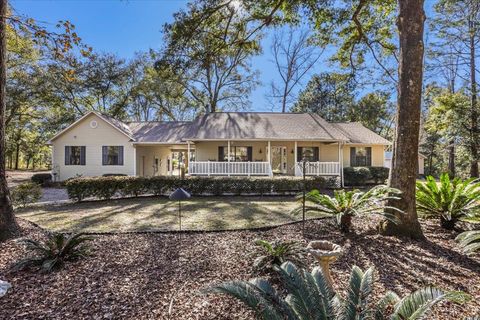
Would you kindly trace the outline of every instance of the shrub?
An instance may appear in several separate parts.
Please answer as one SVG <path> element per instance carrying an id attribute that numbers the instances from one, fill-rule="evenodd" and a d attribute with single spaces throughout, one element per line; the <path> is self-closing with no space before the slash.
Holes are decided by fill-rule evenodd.
<path id="1" fill-rule="evenodd" d="M 420 214 L 428 218 L 439 218 L 441 226 L 446 229 L 453 229 L 457 221 L 470 215 L 480 211 L 480 182 L 470 179 L 463 181 L 459 178 L 452 179 L 451 181 L 447 172 L 441 175 L 439 184 L 433 176 L 427 176 L 425 183 L 421 182 L 417 182 L 416 200 L 417 208 Z"/>
<path id="2" fill-rule="evenodd" d="M 147 194 L 162 195 L 168 194 L 177 188 L 182 187 L 190 193 L 194 195 L 255 194 L 259 195 L 270 194 L 280 194 L 295 193 L 303 189 L 303 184 L 302 179 L 296 178 L 285 178 L 281 179 L 244 177 L 188 177 L 184 179 L 177 177 L 169 176 L 141 177 L 130 177 L 132 176 L 120 177 L 109 177 L 77 178 L 68 180 L 65 184 L 69 198 L 79 201 L 89 197 L 96 197 L 102 199 L 109 199 L 118 194 L 125 196 L 138 196 Z M 306 181 L 306 185 L 307 189 L 316 188 L 321 189 L 328 186 L 329 181 L 321 177 L 309 177 Z"/>
<path id="3" fill-rule="evenodd" d="M 255 312 L 258 319 L 326 320 L 383 319 L 422 319 L 432 308 L 436 304 L 442 301 L 450 301 L 460 303 L 465 302 L 469 296 L 461 292 L 451 291 L 447 292 L 431 287 L 422 288 L 402 298 L 392 291 L 388 291 L 385 296 L 373 302 L 373 289 L 375 282 L 374 269 L 370 268 L 364 272 L 357 266 L 353 266 L 345 297 L 329 288 L 327 278 L 317 266 L 311 273 L 297 267 L 290 262 L 286 262 L 277 270 L 280 275 L 282 291 L 278 291 L 267 281 L 259 278 L 248 281 L 236 281 L 226 282 L 207 289 L 206 293 L 215 293 L 226 294 L 241 301 Z"/>
<path id="4" fill-rule="evenodd" d="M 366 216 L 372 214 L 377 214 L 396 222 L 395 215 L 384 212 L 386 208 L 402 212 L 395 208 L 386 206 L 386 201 L 390 199 L 398 199 L 399 190 L 382 185 L 378 185 L 365 192 L 357 190 L 350 191 L 340 190 L 335 190 L 333 197 L 321 193 L 317 190 L 313 190 L 306 195 L 306 200 L 312 204 L 306 206 L 306 211 L 315 211 L 330 216 L 336 217 L 337 223 L 342 232 L 351 232 L 351 221 L 354 216 Z M 294 214 L 302 211 L 302 207 L 299 207 L 294 210 Z"/>
<path id="5" fill-rule="evenodd" d="M 389 168 L 383 167 L 346 167 L 343 169 L 344 175 L 344 184 L 350 186 L 362 186 L 371 183 L 377 184 L 379 183 L 384 184 L 388 178 L 389 172 Z"/>
<path id="6" fill-rule="evenodd" d="M 31 181 L 40 185 L 44 187 L 50 185 L 50 184 L 52 181 L 52 177 L 50 173 L 39 173 L 32 175 L 31 180 Z"/>
<path id="7" fill-rule="evenodd" d="M 28 204 L 38 202 L 42 195 L 42 190 L 40 185 L 36 183 L 30 182 L 26 182 L 28 183 L 23 183 L 17 186 L 12 189 L 12 200 L 15 205 L 19 205 L 24 207 Z"/>
<path id="8" fill-rule="evenodd" d="M 284 262 L 289 261 L 300 267 L 304 267 L 305 263 L 306 251 L 300 246 L 298 242 L 293 241 L 277 242 L 271 242 L 264 240 L 256 240 L 255 244 L 261 248 L 261 254 L 254 261 L 254 267 L 257 272 L 271 272 L 275 266 L 280 267 Z"/>
<path id="9" fill-rule="evenodd" d="M 46 241 L 37 241 L 30 239 L 23 240 L 21 241 L 29 252 L 29 256 L 17 262 L 14 266 L 14 270 L 22 270 L 26 268 L 36 268 L 45 272 L 50 272 L 63 266 L 64 263 L 68 261 L 73 261 L 79 258 L 84 257 L 88 254 L 88 247 L 85 243 L 93 239 L 82 234 L 76 234 L 68 237 L 61 233 L 49 234 Z"/>

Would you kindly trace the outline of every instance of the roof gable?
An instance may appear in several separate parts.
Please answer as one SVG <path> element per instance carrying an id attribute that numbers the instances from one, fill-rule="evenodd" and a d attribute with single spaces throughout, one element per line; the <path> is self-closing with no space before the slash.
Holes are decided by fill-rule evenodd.
<path id="1" fill-rule="evenodd" d="M 359 122 L 346 122 L 344 123 L 332 123 L 331 125 L 335 126 L 339 130 L 349 139 L 347 143 L 356 144 L 369 144 L 386 145 L 390 145 L 391 142 L 369 129 L 364 126 Z"/>
<path id="2" fill-rule="evenodd" d="M 130 130 L 127 125 L 120 121 L 99 113 L 94 111 L 91 111 L 81 117 L 61 131 L 52 137 L 48 142 L 51 143 L 58 138 L 75 127 L 89 117 L 89 116 L 94 115 L 96 116 L 108 124 L 116 130 L 128 137 L 129 139 L 134 140 L 133 136 L 131 134 Z"/>

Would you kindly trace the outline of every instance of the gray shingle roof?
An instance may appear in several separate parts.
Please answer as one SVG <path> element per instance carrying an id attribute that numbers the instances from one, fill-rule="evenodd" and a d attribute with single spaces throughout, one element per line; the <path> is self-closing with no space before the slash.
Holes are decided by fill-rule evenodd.
<path id="1" fill-rule="evenodd" d="M 390 141 L 389 141 L 377 134 L 371 130 L 365 127 L 359 122 L 347 122 L 345 123 L 333 123 L 330 125 L 334 126 L 341 131 L 344 135 L 348 137 L 348 143 L 365 144 L 374 144 L 391 145 Z"/>
<path id="2" fill-rule="evenodd" d="M 149 142 L 178 144 L 186 142 L 182 140 L 189 133 L 191 122 L 170 121 L 166 122 L 132 122 L 128 123 L 136 142 Z"/>
<path id="3" fill-rule="evenodd" d="M 240 112 L 221 112 L 219 113 L 212 113 L 200 116 L 193 121 L 191 125 L 190 135 L 184 137 L 185 139 L 194 140 L 210 140 L 243 139 L 300 140 L 325 140 L 346 141 L 347 137 L 342 132 L 319 116 L 314 114 L 300 113 L 284 113 Z"/>

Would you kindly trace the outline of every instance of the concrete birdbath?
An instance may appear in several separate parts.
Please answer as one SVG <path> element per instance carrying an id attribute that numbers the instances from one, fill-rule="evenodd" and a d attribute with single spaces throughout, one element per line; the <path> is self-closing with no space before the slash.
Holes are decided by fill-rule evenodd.
<path id="1" fill-rule="evenodd" d="M 322 240 L 310 242 L 307 247 L 308 252 L 318 261 L 325 277 L 331 289 L 333 289 L 333 282 L 330 271 L 330 264 L 337 260 L 337 259 L 342 253 L 342 248 L 338 245 L 331 242 Z"/>

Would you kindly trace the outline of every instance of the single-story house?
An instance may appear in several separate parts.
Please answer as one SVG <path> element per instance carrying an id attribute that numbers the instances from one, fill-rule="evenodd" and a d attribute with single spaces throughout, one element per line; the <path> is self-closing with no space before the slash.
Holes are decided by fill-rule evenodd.
<path id="1" fill-rule="evenodd" d="M 356 122 L 344 123 L 330 123 L 316 114 L 300 113 L 230 112 L 211 113 L 199 116 L 194 121 L 140 122 L 123 122 L 97 112 L 90 112 L 51 138 L 52 152 L 52 173 L 56 181 L 62 181 L 75 176 L 100 176 L 104 174 L 123 174 L 137 176 L 175 175 L 184 169 L 189 176 L 264 176 L 281 175 L 302 176 L 302 158 L 307 160 L 306 175 L 336 176 L 342 179 L 343 167 L 356 166 L 384 166 L 385 149 L 392 143 Z"/>
<path id="2" fill-rule="evenodd" d="M 425 173 L 424 169 L 426 156 L 423 156 L 425 155 L 419 153 L 418 156 L 418 174 L 420 175 L 424 175 Z M 393 154 L 391 151 L 387 151 L 385 152 L 384 161 L 384 167 L 389 168 L 391 168 L 391 166 Z"/>

